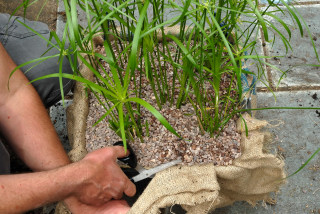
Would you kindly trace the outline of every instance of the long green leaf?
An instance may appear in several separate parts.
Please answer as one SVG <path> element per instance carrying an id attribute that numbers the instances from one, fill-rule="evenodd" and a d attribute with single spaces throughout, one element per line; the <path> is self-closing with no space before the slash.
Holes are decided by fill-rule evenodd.
<path id="1" fill-rule="evenodd" d="M 19 20 L 17 20 L 20 24 L 24 26 L 28 29 L 34 33 L 42 39 L 46 41 L 47 43 L 51 45 L 57 49 L 59 49 L 59 47 L 46 38 L 41 34 L 32 28 L 27 25 L 23 22 L 22 22 Z"/>
<path id="2" fill-rule="evenodd" d="M 184 7 L 182 12 L 180 16 L 177 21 L 176 21 L 170 25 L 171 26 L 169 27 L 174 26 L 180 22 L 180 20 L 181 20 L 185 19 L 186 15 L 187 11 L 188 12 L 190 4 L 191 4 L 191 0 L 186 0 L 185 4 L 184 2 Z"/>
<path id="3" fill-rule="evenodd" d="M 160 113 L 159 111 L 158 111 L 151 105 L 147 102 L 139 98 L 129 98 L 124 101 L 126 102 L 133 102 L 137 103 L 141 105 L 151 112 L 168 130 L 179 138 L 181 138 L 181 137 L 169 123 Z"/>
<path id="4" fill-rule="evenodd" d="M 269 42 L 268 30 L 267 28 L 264 20 L 258 9 L 258 6 L 253 4 L 254 3 L 250 0 L 247 0 L 248 4 L 250 5 L 254 12 L 261 25 L 262 29 L 264 34 L 265 40 Z"/>
<path id="5" fill-rule="evenodd" d="M 123 110 L 123 103 L 120 103 L 117 107 L 119 116 L 120 130 L 123 143 L 125 152 L 127 151 L 127 145 L 125 131 L 124 125 Z"/>
<path id="6" fill-rule="evenodd" d="M 287 1 L 281 0 L 281 3 L 287 8 L 290 13 L 294 18 L 296 22 L 298 25 L 300 32 L 301 37 L 303 37 L 303 28 L 301 23 L 297 15 L 293 10 L 291 7 L 295 8 L 293 7 L 295 6 L 291 5 L 290 6 L 285 2 Z"/>
<path id="7" fill-rule="evenodd" d="M 179 47 L 188 59 L 193 65 L 194 66 L 199 70 L 200 69 L 198 64 L 197 64 L 195 59 L 192 57 L 190 52 L 182 43 L 176 36 L 172 35 L 167 35 L 167 37 L 173 40 Z"/>
<path id="8" fill-rule="evenodd" d="M 142 10 L 141 10 L 139 19 L 134 33 L 134 37 L 132 43 L 132 47 L 129 58 L 128 66 L 133 74 L 136 67 L 137 61 L 137 53 L 139 44 L 140 36 L 140 35 L 144 21 L 144 19 L 147 13 L 147 11 L 149 4 L 149 0 L 145 0 L 144 3 Z M 130 73 L 128 69 L 125 76 L 125 80 L 124 87 L 126 89 L 128 87 L 130 79 Z"/>
<path id="9" fill-rule="evenodd" d="M 100 93 L 104 93 L 110 96 L 116 98 L 114 99 L 118 99 L 118 96 L 115 94 L 109 91 L 103 87 L 92 82 L 84 78 L 77 76 L 69 74 L 63 73 L 62 74 L 58 73 L 53 73 L 55 74 L 51 74 L 40 77 L 35 79 L 29 82 L 32 83 L 39 80 L 43 79 L 61 77 L 73 80 L 87 84 L 92 89 Z"/>
<path id="10" fill-rule="evenodd" d="M 317 154 L 320 152 L 320 146 L 310 157 L 299 169 L 290 175 L 285 178 L 286 179 L 290 177 L 291 177 L 296 174 L 304 168 L 315 156 Z"/>

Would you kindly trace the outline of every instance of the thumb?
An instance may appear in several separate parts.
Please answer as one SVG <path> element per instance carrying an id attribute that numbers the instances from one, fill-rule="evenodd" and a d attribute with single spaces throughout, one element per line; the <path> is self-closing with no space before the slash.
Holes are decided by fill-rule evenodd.
<path id="1" fill-rule="evenodd" d="M 127 157 L 129 154 L 129 150 L 127 149 L 126 153 L 125 150 L 123 146 L 114 146 L 112 147 L 114 154 L 115 158 L 120 158 Z"/>

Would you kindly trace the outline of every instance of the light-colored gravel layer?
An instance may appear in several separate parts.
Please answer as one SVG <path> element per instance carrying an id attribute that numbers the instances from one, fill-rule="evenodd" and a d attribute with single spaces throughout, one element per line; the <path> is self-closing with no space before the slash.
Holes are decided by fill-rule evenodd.
<path id="1" fill-rule="evenodd" d="M 209 134 L 202 135 L 195 116 L 186 116 L 185 113 L 192 111 L 192 107 L 187 105 L 178 110 L 173 108 L 164 108 L 160 112 L 177 131 L 180 134 L 184 137 L 185 141 L 180 140 L 161 125 L 159 121 L 148 112 L 142 110 L 142 116 L 149 121 L 149 136 L 144 137 L 144 143 L 140 143 L 140 139 L 136 138 L 134 142 L 130 142 L 137 156 L 139 163 L 145 167 L 152 167 L 181 157 L 187 164 L 212 162 L 216 165 L 230 165 L 234 159 L 240 156 L 240 134 L 236 132 L 236 125 L 234 120 L 231 120 L 220 136 L 215 139 L 210 137 Z M 111 145 L 121 139 L 114 131 L 109 128 L 109 125 L 105 119 L 93 128 L 92 126 L 99 117 L 103 115 L 104 110 L 100 107 L 96 100 L 91 98 L 89 114 L 87 124 L 86 138 L 88 151 L 92 151 L 96 149 Z"/>
<path id="2" fill-rule="evenodd" d="M 141 111 L 142 125 L 148 120 L 149 135 L 143 137 L 144 141 L 142 144 L 137 137 L 133 142 L 129 142 L 136 154 L 139 164 L 148 168 L 180 158 L 182 159 L 184 164 L 191 165 L 197 163 L 212 163 L 216 165 L 230 165 L 234 159 L 241 155 L 240 146 L 240 135 L 236 130 L 235 118 L 230 120 L 221 133 L 219 137 L 211 138 L 207 133 L 203 135 L 200 128 L 191 103 L 181 106 L 181 110 L 174 107 L 164 106 L 160 112 L 168 121 L 172 126 L 185 140 L 181 140 L 163 127 L 157 119 L 148 111 L 141 107 Z M 93 124 L 106 112 L 94 96 L 90 93 L 89 100 L 89 113 L 87 123 L 86 139 L 87 145 L 88 152 L 104 147 L 109 146 L 122 139 L 109 127 L 108 119 L 102 121 L 97 125 L 93 127 Z M 151 88 L 145 79 L 142 80 L 143 89 L 142 93 L 143 99 L 155 107 L 157 106 Z M 146 127 L 144 124 L 143 130 L 146 134 Z"/>

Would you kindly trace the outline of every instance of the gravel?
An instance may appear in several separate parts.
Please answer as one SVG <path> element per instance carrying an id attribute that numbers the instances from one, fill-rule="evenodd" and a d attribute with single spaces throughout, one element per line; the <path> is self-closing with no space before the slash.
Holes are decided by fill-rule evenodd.
<path id="1" fill-rule="evenodd" d="M 129 142 L 137 157 L 139 164 L 146 168 L 151 168 L 163 163 L 169 162 L 179 158 L 183 160 L 183 164 L 188 165 L 210 163 L 221 166 L 226 165 L 231 165 L 234 159 L 241 155 L 240 144 L 240 135 L 236 130 L 236 117 L 231 119 L 219 136 L 212 137 L 207 133 L 203 134 L 191 104 L 184 104 L 180 109 L 176 109 L 174 105 L 172 106 L 164 105 L 159 112 L 167 119 L 170 124 L 185 140 L 181 140 L 163 127 L 157 119 L 152 114 L 142 107 L 141 111 L 142 125 L 148 123 L 148 135 L 143 136 L 143 143 L 139 138 L 135 138 L 134 141 Z M 86 142 L 88 152 L 105 147 L 110 146 L 121 139 L 109 126 L 108 120 L 106 118 L 95 126 L 92 125 L 106 112 L 94 95 L 90 93 L 89 98 L 89 114 L 87 119 Z M 151 89 L 147 83 L 147 79 L 142 79 L 142 97 L 157 109 L 156 101 Z M 143 127 L 143 133 L 147 133 L 146 128 L 146 124 Z M 137 76 L 138 81 L 141 79 Z M 170 81 L 170 76 L 167 77 Z M 108 70 L 107 64 L 106 69 Z"/>

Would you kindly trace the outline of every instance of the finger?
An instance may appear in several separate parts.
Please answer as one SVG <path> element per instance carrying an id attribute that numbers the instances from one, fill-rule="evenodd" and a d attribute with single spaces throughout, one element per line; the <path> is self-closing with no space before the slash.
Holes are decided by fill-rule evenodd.
<path id="1" fill-rule="evenodd" d="M 114 191 L 112 193 L 112 198 L 115 199 L 121 199 L 123 195 L 123 192 L 118 190 L 121 188 L 116 188 L 118 189 L 114 189 Z"/>
<path id="2" fill-rule="evenodd" d="M 121 204 L 120 205 L 129 207 L 128 203 L 124 200 L 115 200 L 114 199 L 114 203 L 116 201 L 117 204 Z"/>
<path id="3" fill-rule="evenodd" d="M 122 200 L 112 200 L 108 202 L 107 201 L 106 207 L 109 208 L 104 210 L 109 212 L 106 213 L 110 214 L 112 213 L 116 213 L 120 214 L 119 213 L 123 214 L 127 213 L 130 209 L 130 207 L 127 203 L 126 201 Z"/>
<path id="4" fill-rule="evenodd" d="M 126 153 L 123 146 L 114 146 L 110 148 L 114 149 L 113 150 L 114 154 L 116 158 L 120 158 L 127 157 L 129 154 L 129 150 L 126 151 Z"/>
<path id="5" fill-rule="evenodd" d="M 107 201 L 113 200 L 111 199 L 113 198 L 108 195 L 106 195 L 103 199 L 104 202 L 109 202 Z"/>
<path id="6" fill-rule="evenodd" d="M 124 192 L 127 196 L 131 197 L 135 195 L 136 191 L 136 186 L 128 179 L 127 185 L 125 187 Z"/>
<path id="7" fill-rule="evenodd" d="M 123 194 L 121 193 L 118 194 L 113 197 L 113 199 L 118 200 L 120 200 L 122 198 Z"/>

